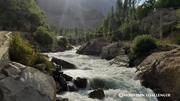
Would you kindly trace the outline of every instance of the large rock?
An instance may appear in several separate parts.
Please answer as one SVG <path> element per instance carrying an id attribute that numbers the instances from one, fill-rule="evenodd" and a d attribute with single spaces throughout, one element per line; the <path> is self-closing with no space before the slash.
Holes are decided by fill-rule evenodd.
<path id="1" fill-rule="evenodd" d="M 159 98 L 160 101 L 180 101 L 180 64 L 180 48 L 178 48 L 173 50 L 164 52 L 157 52 L 152 54 L 145 59 L 140 65 L 137 76 L 138 78 L 145 87 L 148 87 L 154 90 L 155 93 L 167 93 L 171 94 L 170 99 L 166 98 Z"/>
<path id="2" fill-rule="evenodd" d="M 102 52 L 102 47 L 109 45 L 108 44 L 108 42 L 106 38 L 102 37 L 97 39 L 96 39 L 90 42 L 88 42 L 80 47 L 80 48 L 75 52 L 79 54 L 92 55 L 100 55 Z"/>
<path id="3" fill-rule="evenodd" d="M 58 81 L 60 85 L 63 89 L 63 91 L 67 91 L 67 83 L 65 78 L 61 76 L 59 76 L 59 80 Z"/>
<path id="4" fill-rule="evenodd" d="M 74 79 L 74 84 L 79 88 L 86 88 L 87 87 L 87 83 L 88 83 L 86 78 L 83 78 L 77 77 L 75 81 Z"/>
<path id="5" fill-rule="evenodd" d="M 107 59 L 108 60 L 112 59 L 118 55 L 123 53 L 125 53 L 121 51 L 124 49 L 120 49 L 125 45 L 123 43 L 119 41 L 119 42 L 114 43 L 107 46 L 102 47 L 102 52 L 101 56 L 103 59 Z"/>
<path id="6" fill-rule="evenodd" d="M 88 94 L 88 97 L 92 98 L 103 99 L 101 98 L 105 97 L 105 95 L 103 89 L 97 89 L 93 91 Z"/>
<path id="7" fill-rule="evenodd" d="M 53 57 L 51 61 L 63 67 L 63 69 L 75 69 L 77 67 L 73 64 L 60 59 L 54 58 Z"/>
<path id="8" fill-rule="evenodd" d="M 0 83 L 0 97 L 1 101 L 55 101 L 56 99 L 56 86 L 53 78 L 52 77 L 47 75 L 32 67 L 28 67 L 15 62 L 12 62 L 8 65 L 4 67 L 3 67 L 2 71 L 0 74 L 3 75 L 2 73 L 5 73 L 3 74 L 7 76 L 6 77 L 2 76 L 4 78 L 1 78 Z"/>

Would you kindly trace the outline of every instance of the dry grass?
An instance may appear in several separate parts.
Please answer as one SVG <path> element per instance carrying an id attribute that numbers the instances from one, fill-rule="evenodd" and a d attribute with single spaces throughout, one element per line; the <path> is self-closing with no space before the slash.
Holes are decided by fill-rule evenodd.
<path id="1" fill-rule="evenodd" d="M 170 38 L 168 37 L 164 38 L 162 40 L 158 39 L 157 38 L 157 43 L 160 44 L 171 44 L 172 43 Z"/>

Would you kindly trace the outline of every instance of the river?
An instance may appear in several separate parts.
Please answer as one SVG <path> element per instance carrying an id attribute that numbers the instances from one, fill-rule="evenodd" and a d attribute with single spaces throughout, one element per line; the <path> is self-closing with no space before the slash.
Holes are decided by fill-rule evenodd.
<path id="1" fill-rule="evenodd" d="M 139 80 L 136 80 L 135 73 L 136 69 L 134 68 L 119 67 L 116 65 L 109 65 L 109 61 L 102 59 L 99 57 L 83 55 L 76 54 L 76 49 L 79 47 L 75 47 L 75 49 L 69 51 L 54 53 L 48 53 L 49 58 L 55 57 L 67 61 L 76 65 L 78 69 L 70 70 L 63 70 L 65 74 L 67 74 L 75 78 L 78 77 L 83 77 L 87 78 L 89 83 L 87 89 L 82 89 L 77 92 L 65 92 L 59 96 L 64 97 L 62 98 L 67 98 L 71 101 L 100 101 L 100 100 L 88 98 L 87 94 L 93 90 L 88 90 L 91 88 L 90 85 L 94 87 L 99 87 L 97 86 L 105 85 L 105 91 L 104 89 L 105 97 L 102 101 L 158 101 L 156 97 L 145 96 L 147 95 L 145 94 L 154 94 L 152 90 L 146 88 L 141 85 Z M 95 81 L 101 82 L 95 85 Z"/>

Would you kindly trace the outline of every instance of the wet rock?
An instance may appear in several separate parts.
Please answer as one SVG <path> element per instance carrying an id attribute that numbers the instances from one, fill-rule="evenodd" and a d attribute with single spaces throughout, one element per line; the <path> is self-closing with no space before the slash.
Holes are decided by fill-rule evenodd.
<path id="1" fill-rule="evenodd" d="M 59 80 L 58 81 L 60 85 L 63 89 L 63 91 L 67 91 L 67 83 L 65 78 L 61 76 L 59 76 Z"/>
<path id="2" fill-rule="evenodd" d="M 60 75 L 66 79 L 66 81 L 72 81 L 73 78 L 72 77 L 65 74 L 62 74 Z"/>
<path id="3" fill-rule="evenodd" d="M 100 99 L 104 98 L 105 96 L 103 89 L 97 89 L 93 91 L 88 94 L 89 99 L 90 98 L 94 98 L 95 100 L 95 98 Z"/>
<path id="4" fill-rule="evenodd" d="M 73 84 L 68 84 L 69 91 L 73 91 L 71 92 L 75 91 L 78 91 L 77 87 Z"/>
<path id="5" fill-rule="evenodd" d="M 76 68 L 74 64 L 70 63 L 60 59 L 54 58 L 53 57 L 51 61 L 61 66 L 62 66 L 63 69 L 75 69 Z"/>
<path id="6" fill-rule="evenodd" d="M 87 86 L 87 80 L 88 79 L 84 78 L 77 77 L 75 81 L 74 79 L 74 84 L 79 88 L 86 88 Z"/>
<path id="7" fill-rule="evenodd" d="M 91 79 L 90 82 L 90 86 L 94 89 L 102 88 L 106 88 L 105 84 L 103 80 L 104 79 L 98 78 L 93 78 L 95 79 Z"/>
<path id="8" fill-rule="evenodd" d="M 96 39 L 90 42 L 88 42 L 80 47 L 80 48 L 75 52 L 79 54 L 92 55 L 100 55 L 102 52 L 102 47 L 109 45 L 108 44 L 108 42 L 106 38 L 102 37 L 97 39 Z"/>
<path id="9" fill-rule="evenodd" d="M 63 89 L 59 83 L 59 82 L 56 81 L 56 90 L 57 88 L 56 92 L 59 93 L 62 91 L 63 91 Z"/>

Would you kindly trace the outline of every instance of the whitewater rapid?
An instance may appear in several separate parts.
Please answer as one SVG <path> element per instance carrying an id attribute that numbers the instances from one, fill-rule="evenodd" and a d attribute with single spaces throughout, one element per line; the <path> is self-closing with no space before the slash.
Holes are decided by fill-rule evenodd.
<path id="1" fill-rule="evenodd" d="M 83 89 L 78 91 L 79 92 L 65 92 L 59 96 L 64 97 L 62 98 L 67 98 L 71 101 L 99 101 L 101 100 L 88 98 L 87 94 L 93 90 L 88 90 L 91 88 L 90 85 L 94 87 L 98 87 L 98 83 L 97 86 L 94 81 L 104 82 L 103 83 L 106 87 L 105 91 L 104 89 L 105 97 L 102 101 L 158 101 L 156 97 L 145 96 L 147 95 L 145 94 L 154 94 L 152 90 L 146 88 L 141 85 L 139 80 L 136 80 L 135 75 L 135 73 L 136 69 L 134 68 L 118 67 L 117 65 L 109 65 L 109 61 L 102 59 L 99 57 L 84 55 L 80 55 L 75 53 L 77 48 L 76 46 L 75 49 L 69 51 L 54 53 L 47 53 L 50 59 L 53 57 L 59 58 L 74 64 L 79 69 L 67 70 L 63 70 L 65 74 L 67 74 L 73 77 L 74 78 L 79 77 L 83 77 L 87 78 L 89 83 L 87 89 Z M 124 96 L 128 94 L 133 96 Z"/>

